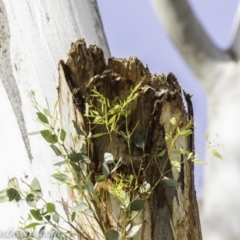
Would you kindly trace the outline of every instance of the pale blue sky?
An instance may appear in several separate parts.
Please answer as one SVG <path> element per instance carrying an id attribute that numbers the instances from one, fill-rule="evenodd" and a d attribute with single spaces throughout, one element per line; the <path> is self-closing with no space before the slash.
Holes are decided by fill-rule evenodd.
<path id="1" fill-rule="evenodd" d="M 164 73 L 173 72 L 178 79 L 183 89 L 187 92 L 193 95 L 193 100 L 195 115 L 195 124 L 196 128 L 195 135 L 196 140 L 195 144 L 197 152 L 204 149 L 204 138 L 207 127 L 206 104 L 205 95 L 201 87 L 196 78 L 189 68 L 168 37 L 163 29 L 156 16 L 150 1 L 142 0 L 123 0 L 119 1 L 109 0 L 98 0 L 101 16 L 111 52 L 114 57 L 123 57 L 136 56 L 145 64 L 147 64 L 151 72 L 158 73 Z M 214 42 L 221 48 L 226 48 L 230 45 L 233 36 L 232 31 L 232 25 L 234 17 L 239 0 L 222 1 L 216 0 L 189 0 L 190 3 L 203 26 Z M 199 195 L 201 191 L 202 170 L 205 169 L 201 166 L 196 166 L 195 182 Z M 204 154 L 200 153 L 200 158 L 204 158 Z"/>

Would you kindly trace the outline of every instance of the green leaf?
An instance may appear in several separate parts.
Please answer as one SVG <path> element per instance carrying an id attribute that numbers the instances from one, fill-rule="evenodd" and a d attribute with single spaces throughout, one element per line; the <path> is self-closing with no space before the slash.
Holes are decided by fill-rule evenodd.
<path id="1" fill-rule="evenodd" d="M 39 231 L 38 234 L 37 240 L 41 240 L 44 234 L 45 228 L 45 226 L 42 226 Z"/>
<path id="2" fill-rule="evenodd" d="M 24 227 L 24 229 L 32 228 L 35 229 L 36 227 L 37 226 L 42 224 L 38 223 L 34 222 L 35 223 L 32 223 Z"/>
<path id="3" fill-rule="evenodd" d="M 92 139 L 100 137 L 109 133 L 99 133 L 97 134 L 92 135 L 88 138 Z"/>
<path id="4" fill-rule="evenodd" d="M 80 127 L 79 127 L 75 121 L 72 121 L 75 129 L 78 135 L 88 136 L 87 135 Z"/>
<path id="5" fill-rule="evenodd" d="M 222 160 L 223 160 L 223 158 L 221 154 L 214 149 L 211 149 L 212 154 L 216 157 Z"/>
<path id="6" fill-rule="evenodd" d="M 51 133 L 51 131 L 47 130 L 44 130 L 40 131 L 40 133 L 45 140 L 50 143 L 54 144 L 58 142 L 58 139 L 56 135 Z"/>
<path id="7" fill-rule="evenodd" d="M 89 208 L 85 203 L 81 202 L 81 203 L 75 206 L 70 210 L 73 212 L 79 212 L 77 211 L 82 212 Z"/>
<path id="8" fill-rule="evenodd" d="M 164 176 L 163 182 L 169 186 L 180 186 L 181 184 L 182 183 L 178 183 L 176 180 L 165 177 Z"/>
<path id="9" fill-rule="evenodd" d="M 45 228 L 45 226 L 42 226 L 39 231 L 38 234 L 37 240 L 41 240 L 44 234 Z"/>
<path id="10" fill-rule="evenodd" d="M 106 179 L 109 175 L 110 171 L 108 166 L 106 162 L 103 162 L 102 167 L 102 172 Z"/>
<path id="11" fill-rule="evenodd" d="M 60 161 L 62 162 L 55 163 L 54 166 L 60 166 L 67 163 L 65 162 L 67 161 Z"/>
<path id="12" fill-rule="evenodd" d="M 107 240 L 118 240 L 120 235 L 119 234 L 116 230 L 112 229 L 109 230 L 105 232 L 105 236 Z"/>
<path id="13" fill-rule="evenodd" d="M 25 136 L 27 136 L 36 135 L 40 133 L 40 131 L 33 131 L 35 132 L 31 132 L 24 135 Z"/>
<path id="14" fill-rule="evenodd" d="M 62 129 L 61 128 L 60 137 L 61 141 L 64 142 L 66 136 L 66 132 Z"/>
<path id="15" fill-rule="evenodd" d="M 50 146 L 53 150 L 57 156 L 61 156 L 62 154 L 61 150 L 57 147 L 55 145 L 51 144 Z"/>
<path id="16" fill-rule="evenodd" d="M 181 148 L 179 148 L 173 151 L 175 152 L 173 153 L 178 154 L 189 154 L 189 151 L 185 149 Z"/>
<path id="17" fill-rule="evenodd" d="M 172 167 L 176 168 L 179 173 L 181 169 L 181 165 L 180 162 L 176 159 L 170 159 L 170 164 L 171 162 Z"/>
<path id="18" fill-rule="evenodd" d="M 192 134 L 192 130 L 188 129 L 186 130 L 181 131 L 178 133 L 182 136 L 188 136 Z"/>
<path id="19" fill-rule="evenodd" d="M 72 153 L 68 155 L 68 158 L 72 161 L 77 162 L 81 160 L 83 160 L 83 156 L 82 153 Z"/>
<path id="20" fill-rule="evenodd" d="M 70 180 L 68 176 L 66 174 L 60 173 L 55 173 L 57 174 L 53 174 L 52 176 L 59 181 L 65 183 Z"/>
<path id="21" fill-rule="evenodd" d="M 55 212 L 52 213 L 52 218 L 54 222 L 58 223 L 59 221 L 59 215 Z"/>
<path id="22" fill-rule="evenodd" d="M 137 131 L 134 136 L 134 139 L 133 140 L 135 145 L 139 148 L 144 149 L 145 147 L 145 139 L 143 135 L 142 135 Z"/>
<path id="23" fill-rule="evenodd" d="M 18 202 L 21 198 L 19 192 L 14 188 L 10 188 L 6 190 L 7 194 L 8 197 L 10 202 L 14 200 L 16 200 Z"/>
<path id="24" fill-rule="evenodd" d="M 51 116 L 49 110 L 45 108 L 46 109 L 43 109 L 44 114 L 48 116 Z"/>
<path id="25" fill-rule="evenodd" d="M 31 193 L 26 196 L 26 200 L 27 204 L 31 207 L 35 207 L 37 203 L 37 200 L 35 195 Z"/>
<path id="26" fill-rule="evenodd" d="M 166 149 L 163 149 L 158 155 L 158 157 L 163 157 L 161 156 L 165 155 Z"/>
<path id="27" fill-rule="evenodd" d="M 174 117 L 173 116 L 170 120 L 170 122 L 172 125 L 176 125 L 176 118 Z"/>
<path id="28" fill-rule="evenodd" d="M 143 199 L 138 199 L 134 200 L 133 202 L 131 202 L 130 206 L 130 210 L 133 211 L 139 211 L 143 209 L 144 207 L 145 200 Z"/>
<path id="29" fill-rule="evenodd" d="M 88 180 L 86 183 L 87 188 L 90 193 L 93 194 L 94 194 L 94 188 L 93 184 L 91 180 Z"/>
<path id="30" fill-rule="evenodd" d="M 107 178 L 103 175 L 99 175 L 98 177 L 97 175 L 96 182 L 102 182 Z"/>
<path id="31" fill-rule="evenodd" d="M 32 182 L 30 186 L 32 191 L 36 192 L 36 193 L 42 197 L 42 192 L 40 184 L 37 178 L 35 177 Z"/>
<path id="32" fill-rule="evenodd" d="M 52 203 L 47 203 L 46 205 L 46 209 L 48 213 L 56 212 L 55 211 L 55 205 Z"/>
<path id="33" fill-rule="evenodd" d="M 71 165 L 76 172 L 80 172 L 81 169 L 80 166 L 72 162 L 70 162 Z"/>
<path id="34" fill-rule="evenodd" d="M 71 215 L 71 221 L 73 222 L 74 221 L 76 216 L 76 212 L 73 212 Z"/>
<path id="35" fill-rule="evenodd" d="M 145 182 L 140 186 L 139 191 L 141 192 L 139 193 L 144 193 L 149 191 L 151 187 L 151 185 L 149 183 Z"/>
<path id="36" fill-rule="evenodd" d="M 197 164 L 206 165 L 208 164 L 204 161 L 198 159 L 194 159 L 191 161 Z"/>
<path id="37" fill-rule="evenodd" d="M 104 161 L 108 164 L 114 163 L 114 158 L 112 154 L 107 152 L 105 152 L 104 155 Z"/>
<path id="38" fill-rule="evenodd" d="M 39 210 L 31 209 L 30 212 L 33 217 L 34 218 L 39 221 L 42 221 L 43 219 L 41 215 Z"/>
<path id="39" fill-rule="evenodd" d="M 126 237 L 128 238 L 132 238 L 138 233 L 142 226 L 142 224 L 138 224 L 138 225 L 133 226 L 128 233 Z"/>
<path id="40" fill-rule="evenodd" d="M 7 189 L 9 188 L 6 188 L 0 191 L 0 203 L 8 202 L 9 200 L 8 196 L 7 195 Z"/>
<path id="41" fill-rule="evenodd" d="M 38 115 L 38 118 L 42 123 L 49 124 L 47 117 L 42 113 L 40 112 L 35 113 Z"/>

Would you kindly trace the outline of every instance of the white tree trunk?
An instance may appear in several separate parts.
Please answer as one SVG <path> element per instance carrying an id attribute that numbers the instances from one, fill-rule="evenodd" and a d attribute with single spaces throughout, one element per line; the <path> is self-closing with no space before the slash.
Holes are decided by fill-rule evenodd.
<path id="1" fill-rule="evenodd" d="M 239 25 L 240 17 L 240 7 L 238 10 L 235 23 L 236 36 L 231 49 L 228 51 L 222 51 L 215 46 L 206 34 L 194 15 L 186 0 L 160 0 L 162 1 L 153 0 L 154 6 L 163 25 L 173 41 L 183 56 L 202 84 L 207 94 L 208 100 L 208 115 L 209 119 L 208 130 L 213 134 L 217 134 L 221 137 L 217 141 L 225 145 L 221 152 L 225 160 L 224 162 L 219 162 L 208 152 L 207 159 L 208 165 L 205 169 L 205 174 L 202 199 L 202 203 L 200 207 L 200 212 L 203 236 L 203 239 L 219 240 L 232 239 L 240 239 L 240 230 L 239 226 L 240 218 L 240 196 L 237 190 L 240 182 L 240 161 L 239 140 L 240 132 L 239 121 L 240 115 L 239 111 L 240 101 L 239 95 L 240 87 L 240 70 L 239 59 L 240 53 L 239 49 L 240 29 Z"/>
<path id="2" fill-rule="evenodd" d="M 57 69 L 58 61 L 65 58 L 70 47 L 70 43 L 80 38 L 85 38 L 87 44 L 96 44 L 103 49 L 106 57 L 110 55 L 98 10 L 97 5 L 95 0 L 75 0 L 71 1 L 59 0 L 38 0 L 34 1 L 28 0 L 0 0 L 0 75 L 0 127 L 1 131 L 0 144 L 0 189 L 6 187 L 8 179 L 15 178 L 30 181 L 36 176 L 40 180 L 46 199 L 58 199 L 65 195 L 60 194 L 58 186 L 51 184 L 50 175 L 54 173 L 54 167 L 49 162 L 54 163 L 53 153 L 40 136 L 32 136 L 26 137 L 26 133 L 39 130 L 39 125 L 34 120 L 36 117 L 35 111 L 28 96 L 28 92 L 32 90 L 36 91 L 36 97 L 40 104 L 46 106 L 45 98 L 47 98 L 51 107 L 57 99 L 58 72 Z M 12 231 L 16 230 L 19 222 L 19 216 L 27 213 L 21 204 L 7 203 L 5 204 L 0 204 L 0 232 Z"/>

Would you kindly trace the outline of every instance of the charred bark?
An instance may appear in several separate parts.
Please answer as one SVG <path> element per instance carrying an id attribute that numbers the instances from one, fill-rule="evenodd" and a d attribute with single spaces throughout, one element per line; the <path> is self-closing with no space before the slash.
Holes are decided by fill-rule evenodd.
<path id="1" fill-rule="evenodd" d="M 107 65 L 104 60 L 103 51 L 96 46 L 86 47 L 85 41 L 81 39 L 71 45 L 67 62 L 60 61 L 59 66 L 60 79 L 59 84 L 59 94 L 60 110 L 64 128 L 69 129 L 73 119 L 87 132 L 91 130 L 92 134 L 107 132 L 104 126 L 95 125 L 84 116 L 85 110 L 85 103 L 91 101 L 96 107 L 100 105 L 91 95 L 94 88 L 108 99 L 113 100 L 117 98 L 123 101 L 130 95 L 132 90 L 136 85 L 140 84 L 137 98 L 130 103 L 127 123 L 121 117 L 118 122 L 118 133 L 127 129 L 133 132 L 130 146 L 134 169 L 131 168 L 128 146 L 124 137 L 115 132 L 111 132 L 111 141 L 108 134 L 92 140 L 91 149 L 86 150 L 91 153 L 92 165 L 85 171 L 92 171 L 95 177 L 99 175 L 103 161 L 104 152 L 111 152 L 116 159 L 122 158 L 124 163 L 117 171 L 123 174 L 137 173 L 138 183 L 147 182 L 154 186 L 162 176 L 158 169 L 165 169 L 165 177 L 178 181 L 182 185 L 177 187 L 168 186 L 162 181 L 158 184 L 146 202 L 145 207 L 134 221 L 132 225 L 142 223 L 142 228 L 133 239 L 153 240 L 188 239 L 202 239 L 199 218 L 198 209 L 194 187 L 193 162 L 185 160 L 186 156 L 174 154 L 170 149 L 169 143 L 165 139 L 165 133 L 176 132 L 176 127 L 169 122 L 173 116 L 182 127 L 188 123 L 188 114 L 184 107 L 181 89 L 175 76 L 171 73 L 166 76 L 162 75 L 151 74 L 148 69 L 137 58 L 133 57 L 126 59 L 109 58 Z M 113 181 L 110 176 L 104 183 L 98 185 L 98 190 L 102 196 L 99 201 L 102 207 L 102 212 L 104 223 L 107 228 L 119 229 L 118 223 L 114 222 L 109 213 L 113 212 L 119 219 L 121 214 L 119 209 L 114 208 L 114 201 L 109 190 Z M 176 140 L 174 149 L 181 148 L 194 152 L 192 136 L 183 137 Z M 145 141 L 144 155 L 143 150 L 134 144 L 134 138 L 139 134 Z M 178 162 L 182 162 L 180 172 L 173 168 L 168 159 L 175 158 Z M 159 149 L 166 149 L 166 154 L 160 157 L 155 157 Z M 102 239 L 97 233 L 92 239 Z M 187 104 L 192 100 L 186 95 Z"/>

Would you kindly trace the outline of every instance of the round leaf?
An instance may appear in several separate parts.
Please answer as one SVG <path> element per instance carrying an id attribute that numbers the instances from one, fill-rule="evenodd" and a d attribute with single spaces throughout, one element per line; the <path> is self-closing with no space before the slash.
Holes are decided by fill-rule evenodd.
<path id="1" fill-rule="evenodd" d="M 29 193 L 26 197 L 26 200 L 27 204 L 31 207 L 35 207 L 37 203 L 36 196 L 35 195 L 30 193 L 30 195 Z"/>
<path id="2" fill-rule="evenodd" d="M 108 230 L 105 234 L 106 239 L 109 240 L 118 240 L 119 238 L 119 234 L 116 230 L 112 229 Z"/>
<path id="3" fill-rule="evenodd" d="M 46 206 L 47 212 L 50 213 L 55 212 L 55 205 L 52 203 L 47 203 Z"/>
<path id="4" fill-rule="evenodd" d="M 107 152 L 105 153 L 104 154 L 104 161 L 108 164 L 114 163 L 114 158 L 112 154 Z"/>
<path id="5" fill-rule="evenodd" d="M 144 207 L 145 200 L 143 199 L 138 199 L 134 200 L 133 202 L 131 202 L 130 206 L 130 210 L 133 211 L 139 211 L 143 209 Z"/>
<path id="6" fill-rule="evenodd" d="M 136 132 L 134 136 L 134 139 L 133 140 L 135 145 L 139 148 L 144 149 L 145 147 L 145 139 L 143 135 L 142 135 L 138 132 Z"/>
<path id="7" fill-rule="evenodd" d="M 18 202 L 21 198 L 19 192 L 14 188 L 10 188 L 5 192 L 7 192 L 7 196 L 8 196 L 10 202 L 14 200 L 16 200 Z"/>

